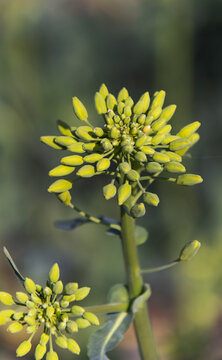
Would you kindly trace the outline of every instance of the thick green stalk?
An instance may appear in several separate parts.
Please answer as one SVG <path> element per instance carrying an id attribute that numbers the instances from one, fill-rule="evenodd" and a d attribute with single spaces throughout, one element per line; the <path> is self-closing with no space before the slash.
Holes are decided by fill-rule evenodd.
<path id="1" fill-rule="evenodd" d="M 127 283 L 129 290 L 130 300 L 132 300 L 142 293 L 143 287 L 143 281 L 142 277 L 140 273 L 140 267 L 138 257 L 137 248 L 135 243 L 134 230 L 134 219 L 127 215 L 122 205 L 121 210 L 121 234 L 123 253 L 125 264 L 127 279 Z M 158 358 L 154 339 L 153 335 L 146 302 L 145 302 L 142 308 L 135 314 L 134 319 L 134 323 L 138 344 L 141 357 L 142 360 L 157 360 Z"/>

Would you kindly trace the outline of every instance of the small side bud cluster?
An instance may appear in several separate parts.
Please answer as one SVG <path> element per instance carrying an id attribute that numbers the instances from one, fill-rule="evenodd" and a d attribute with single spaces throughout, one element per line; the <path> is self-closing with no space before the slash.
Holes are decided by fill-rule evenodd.
<path id="1" fill-rule="evenodd" d="M 70 127 L 64 122 L 59 121 L 58 126 L 61 136 L 42 136 L 41 141 L 54 149 L 67 150 L 72 154 L 61 158 L 60 164 L 49 172 L 50 177 L 64 177 L 74 173 L 76 177 L 89 178 L 95 175 L 106 174 L 112 178 L 103 188 L 104 198 L 108 200 L 116 196 L 120 206 L 125 204 L 132 193 L 139 202 L 128 210 L 133 217 L 143 216 L 145 212 L 145 204 L 156 207 L 160 201 L 156 194 L 146 192 L 146 187 L 161 176 L 166 180 L 173 181 L 179 185 L 191 186 L 202 182 L 200 175 L 187 174 L 186 169 L 182 162 L 182 157 L 199 139 L 198 130 L 200 123 L 196 121 L 185 126 L 175 135 L 171 134 L 172 127 L 169 123 L 176 110 L 176 105 L 172 104 L 164 107 L 165 91 L 156 91 L 152 99 L 146 90 L 135 104 L 126 88 L 122 88 L 117 97 L 110 93 L 104 83 L 95 95 L 95 106 L 98 114 L 102 116 L 104 121 L 101 127 L 94 127 L 89 123 L 87 110 L 83 104 L 77 97 L 72 98 L 74 111 L 79 120 L 84 122 L 85 124 L 76 128 Z M 71 198 L 70 191 L 74 179 L 61 179 L 54 181 L 47 190 L 51 193 L 55 193 L 61 202 L 71 207 Z M 142 203 L 140 197 L 142 195 Z"/>
<path id="2" fill-rule="evenodd" d="M 79 329 L 88 327 L 92 325 L 99 325 L 99 321 L 95 314 L 87 311 L 77 303 L 87 297 L 90 291 L 90 287 L 85 287 L 79 288 L 78 283 L 73 282 L 69 283 L 64 286 L 62 281 L 59 280 L 60 274 L 59 266 L 56 262 L 51 268 L 49 272 L 47 284 L 44 288 L 29 278 L 25 278 L 24 285 L 26 292 L 16 292 L 15 299 L 7 292 L 0 292 L 0 302 L 8 306 L 18 305 L 26 308 L 21 311 L 7 309 L 0 312 L 0 325 L 4 325 L 10 323 L 6 330 L 11 333 L 17 333 L 21 331 L 25 328 L 26 333 L 30 335 L 28 339 L 22 342 L 18 347 L 16 351 L 16 357 L 24 357 L 31 350 L 32 346 L 31 340 L 40 327 L 43 326 L 43 330 L 38 344 L 35 349 L 35 360 L 42 360 L 46 354 L 46 360 L 58 360 L 58 354 L 53 349 L 52 340 L 52 336 L 55 336 L 55 342 L 58 347 L 68 350 L 75 354 L 80 354 L 80 347 L 76 341 L 68 336 L 79 331 Z"/>

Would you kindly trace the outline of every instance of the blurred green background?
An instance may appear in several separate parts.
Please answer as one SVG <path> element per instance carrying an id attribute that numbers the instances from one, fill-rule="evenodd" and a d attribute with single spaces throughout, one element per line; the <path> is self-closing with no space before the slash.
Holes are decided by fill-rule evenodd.
<path id="1" fill-rule="evenodd" d="M 105 236 L 104 229 L 94 225 L 85 225 L 72 232 L 57 230 L 54 226 L 54 221 L 60 219 L 72 219 L 77 215 L 61 205 L 47 190 L 50 180 L 47 174 L 50 169 L 57 165 L 60 154 L 40 143 L 39 136 L 57 134 L 56 120 L 61 119 L 73 125 L 77 124 L 71 105 L 71 96 L 78 96 L 86 105 L 92 121 L 98 121 L 93 102 L 94 93 L 104 81 L 114 95 L 125 85 L 135 100 L 148 89 L 152 95 L 156 90 L 167 90 L 166 105 L 174 103 L 178 106 L 172 122 L 175 131 L 192 121 L 201 121 L 201 140 L 192 151 L 193 157 L 186 160 L 187 171 L 199 174 L 204 178 L 204 183 L 195 187 L 178 187 L 168 183 L 154 184 L 152 191 L 159 193 L 161 201 L 157 209 L 148 209 L 147 214 L 139 223 L 149 229 L 149 241 L 138 249 L 143 266 L 160 265 L 174 259 L 186 241 L 197 239 L 202 242 L 202 249 L 193 261 L 161 273 L 146 277 L 146 281 L 151 283 L 153 293 L 149 302 L 150 310 L 161 359 L 166 360 L 218 360 L 222 358 L 221 338 L 222 334 L 222 170 L 221 76 L 222 70 L 221 32 L 222 28 L 222 2 L 218 0 L 65 0 L 1 0 L 0 7 L 0 240 L 10 251 L 22 273 L 43 284 L 48 270 L 55 261 L 59 263 L 64 281 L 77 281 L 81 284 L 92 287 L 91 294 L 84 304 L 105 303 L 108 289 L 116 283 L 124 282 L 124 271 L 119 238 Z M 98 215 L 118 216 L 116 202 L 104 200 L 102 194 L 103 179 L 95 178 L 77 183 L 73 192 L 74 202 L 86 211 Z M 139 360 L 133 329 L 130 329 L 116 351 L 111 354 L 111 359 Z M 24 336 L 7 334 L 2 326 L 0 331 L 0 358 L 7 360 L 15 359 L 15 349 Z M 2 290 L 14 292 L 21 289 L 1 251 L 0 258 L 0 286 Z M 83 347 L 79 360 L 86 359 L 86 345 L 90 330 L 77 337 Z M 70 360 L 73 355 L 64 351 L 60 358 Z"/>

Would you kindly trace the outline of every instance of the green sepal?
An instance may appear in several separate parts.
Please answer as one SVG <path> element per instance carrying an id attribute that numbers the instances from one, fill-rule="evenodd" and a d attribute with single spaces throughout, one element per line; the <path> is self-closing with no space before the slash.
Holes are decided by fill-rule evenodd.
<path id="1" fill-rule="evenodd" d="M 105 114 L 107 111 L 106 103 L 104 97 L 98 92 L 96 92 L 95 97 L 95 106 L 98 113 L 99 114 Z"/>
<path id="2" fill-rule="evenodd" d="M 73 105 L 74 111 L 76 115 L 80 120 L 85 121 L 88 119 L 88 114 L 86 109 L 82 102 L 76 97 L 73 97 L 72 101 Z"/>

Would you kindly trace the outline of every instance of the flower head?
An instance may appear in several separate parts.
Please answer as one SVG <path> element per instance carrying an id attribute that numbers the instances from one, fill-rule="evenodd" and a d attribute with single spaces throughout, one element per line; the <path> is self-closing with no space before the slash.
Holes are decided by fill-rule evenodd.
<path id="1" fill-rule="evenodd" d="M 103 117 L 103 123 L 101 127 L 93 127 L 88 119 L 88 113 L 81 101 L 76 97 L 72 98 L 75 115 L 86 124 L 78 127 L 70 127 L 63 122 L 59 121 L 58 126 L 61 136 L 44 136 L 40 138 L 42 142 L 56 149 L 69 151 L 68 155 L 61 158 L 58 166 L 50 171 L 49 175 L 53 177 L 61 177 L 62 179 L 57 180 L 49 187 L 48 191 L 57 194 L 60 200 L 67 205 L 71 205 L 71 197 L 69 192 L 75 179 L 83 177 L 87 178 L 97 175 L 104 174 L 110 177 L 109 183 L 104 186 L 103 191 L 104 197 L 108 200 L 117 195 L 119 205 L 128 205 L 131 215 L 135 217 L 142 216 L 145 212 L 144 202 L 155 206 L 159 203 L 158 195 L 147 192 L 147 187 L 155 180 L 161 178 L 183 185 L 192 185 L 202 182 L 200 175 L 186 174 L 186 169 L 182 162 L 182 157 L 199 139 L 198 130 L 200 123 L 196 121 L 184 127 L 175 135 L 171 134 L 172 127 L 169 123 L 176 109 L 176 105 L 170 105 L 163 108 L 165 97 L 165 91 L 156 91 L 151 102 L 149 93 L 145 92 L 135 104 L 125 87 L 120 91 L 117 98 L 108 91 L 107 87 L 103 84 L 95 95 L 95 104 L 97 112 Z M 75 178 L 67 180 L 62 177 L 75 173 Z M 131 196 L 131 202 L 126 202 Z M 137 202 L 142 196 L 142 202 Z"/>
<path id="2" fill-rule="evenodd" d="M 90 288 L 86 287 L 79 288 L 77 283 L 68 283 L 65 287 L 59 277 L 60 273 L 58 264 L 56 262 L 50 269 L 48 278 L 45 288 L 39 285 L 29 278 L 24 278 L 24 287 L 27 292 L 16 292 L 16 296 L 14 299 L 8 292 L 0 292 L 0 302 L 6 305 L 11 306 L 19 305 L 20 309 L 16 310 L 7 309 L 0 312 L 0 326 L 10 322 L 7 331 L 11 333 L 15 333 L 19 332 L 25 328 L 29 338 L 21 343 L 16 350 L 17 357 L 23 357 L 30 351 L 32 346 L 31 341 L 37 331 L 42 327 L 42 333 L 38 344 L 35 350 L 35 359 L 40 360 L 46 355 L 46 360 L 58 360 L 58 355 L 53 349 L 52 337 L 55 336 L 55 342 L 59 347 L 70 350 L 74 354 L 80 354 L 80 348 L 77 342 L 73 339 L 66 336 L 72 334 L 78 331 L 78 329 L 87 327 L 91 325 L 99 325 L 99 320 L 93 313 L 85 311 L 83 307 L 79 306 L 78 302 L 82 300 L 89 294 Z"/>

